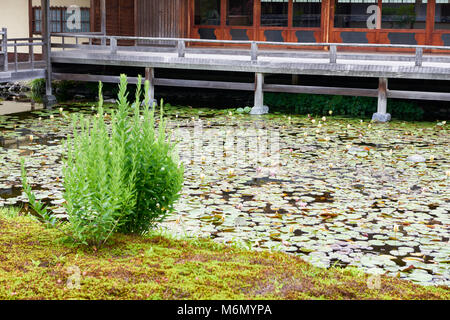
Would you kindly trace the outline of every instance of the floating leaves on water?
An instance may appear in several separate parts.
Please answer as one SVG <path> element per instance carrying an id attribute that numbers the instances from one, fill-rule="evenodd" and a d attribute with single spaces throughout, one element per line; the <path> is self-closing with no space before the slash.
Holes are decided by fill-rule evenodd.
<path id="1" fill-rule="evenodd" d="M 177 233 L 213 238 L 220 242 L 230 243 L 234 241 L 251 242 L 256 250 L 280 250 L 299 255 L 318 266 L 328 267 L 335 263 L 375 270 L 426 284 L 450 282 L 449 267 L 449 214 L 450 152 L 447 147 L 450 137 L 447 126 L 441 123 L 438 130 L 435 123 L 404 123 L 393 122 L 370 128 L 357 120 L 334 117 L 320 121 L 298 116 L 269 115 L 257 119 L 235 111 L 168 107 L 169 127 L 178 143 L 177 149 L 186 169 L 185 184 L 174 214 L 161 226 Z M 62 117 L 57 109 L 52 112 L 42 110 L 26 115 L 0 117 L 0 207 L 24 204 L 20 182 L 19 159 L 25 156 L 32 185 L 38 197 L 47 203 L 59 218 L 65 219 L 61 169 L 62 141 L 71 130 L 69 117 Z M 278 146 L 258 159 L 259 147 L 268 140 L 253 129 L 279 134 Z M 64 114 L 79 113 L 95 115 L 96 111 L 90 105 L 84 108 L 64 107 Z M 195 156 L 191 151 L 194 143 L 203 141 L 201 152 Z M 405 161 L 412 155 L 423 155 L 425 162 Z M 213 142 L 227 137 L 231 140 L 222 148 Z M 201 139 L 195 136 L 195 126 L 203 125 Z M 250 142 L 242 149 L 242 140 Z M 276 162 L 270 155 L 271 151 L 276 156 Z"/>

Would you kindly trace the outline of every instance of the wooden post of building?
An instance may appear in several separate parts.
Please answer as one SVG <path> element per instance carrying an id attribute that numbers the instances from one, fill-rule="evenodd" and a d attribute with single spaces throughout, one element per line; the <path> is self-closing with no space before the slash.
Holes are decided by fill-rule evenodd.
<path id="1" fill-rule="evenodd" d="M 46 67 L 45 77 L 46 85 L 46 92 L 45 96 L 43 100 L 45 107 L 51 109 L 51 107 L 57 103 L 55 96 L 52 93 L 52 75 L 51 52 L 51 43 L 49 23 L 50 21 L 50 7 L 49 0 L 41 0 L 41 10 L 42 8 L 41 24 L 43 43 L 43 55 Z"/>
<path id="2" fill-rule="evenodd" d="M 7 43 L 8 41 L 7 30 L 6 28 L 2 28 L 3 35 L 2 46 L 2 50 L 4 53 L 4 71 L 7 72 L 8 70 L 8 63 L 9 65 L 8 58 L 8 47 Z"/>
<path id="3" fill-rule="evenodd" d="M 391 116 L 387 111 L 387 97 L 388 83 L 388 79 L 386 78 L 379 78 L 378 99 L 378 106 L 377 113 L 374 114 L 372 119 L 373 121 L 382 122 L 387 122 L 391 120 Z"/>
<path id="4" fill-rule="evenodd" d="M 101 32 L 103 36 L 101 43 L 102 46 L 106 46 L 106 5 L 106 0 L 100 0 L 101 21 Z"/>
<path id="5" fill-rule="evenodd" d="M 264 106 L 264 95 L 263 91 L 264 81 L 264 74 L 260 73 L 256 73 L 255 76 L 255 85 L 254 102 L 254 106 L 252 109 L 250 114 L 254 115 L 258 115 L 267 114 L 269 110 L 268 106 Z"/>
<path id="6" fill-rule="evenodd" d="M 145 68 L 145 79 L 149 81 L 149 100 L 150 106 L 157 105 L 157 103 L 155 99 L 155 95 L 154 76 L 154 68 L 147 68 L 149 67 Z"/>
<path id="7" fill-rule="evenodd" d="M 178 57 L 180 58 L 184 58 L 185 56 L 186 45 L 184 41 L 183 40 L 179 40 L 177 45 Z"/>
<path id="8" fill-rule="evenodd" d="M 299 83 L 299 75 L 297 74 L 292 74 L 292 85 L 298 85 Z"/>

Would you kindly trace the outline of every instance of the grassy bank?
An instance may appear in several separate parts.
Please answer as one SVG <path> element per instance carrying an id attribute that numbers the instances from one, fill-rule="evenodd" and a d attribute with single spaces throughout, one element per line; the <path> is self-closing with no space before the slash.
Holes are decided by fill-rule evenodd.
<path id="1" fill-rule="evenodd" d="M 0 299 L 450 299 L 449 288 L 422 287 L 409 282 L 382 276 L 380 289 L 369 289 L 367 283 L 368 276 L 354 268 L 342 269 L 337 268 L 325 269 L 316 268 L 296 257 L 281 253 L 253 252 L 242 249 L 222 246 L 209 240 L 176 240 L 160 235 L 150 235 L 146 237 L 128 236 L 115 236 L 109 245 L 99 250 L 73 247 L 60 241 L 61 235 L 54 230 L 46 229 L 29 217 L 18 216 L 15 212 L 0 209 Z M 74 280 L 79 269 L 80 276 L 80 289 L 67 289 L 67 280 Z"/>

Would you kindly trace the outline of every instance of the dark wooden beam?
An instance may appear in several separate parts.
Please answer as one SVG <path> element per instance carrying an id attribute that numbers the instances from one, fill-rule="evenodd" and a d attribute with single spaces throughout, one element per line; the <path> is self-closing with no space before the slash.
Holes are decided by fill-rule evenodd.
<path id="1" fill-rule="evenodd" d="M 91 32 L 95 32 L 95 0 L 90 0 L 90 30 Z"/>
<path id="2" fill-rule="evenodd" d="M 52 92 L 52 75 L 51 52 L 51 43 L 49 23 L 50 19 L 50 0 L 41 0 L 41 13 L 42 11 L 41 20 L 41 24 L 43 43 L 43 55 L 46 67 L 46 72 L 45 76 L 46 84 L 46 94 L 44 100 L 44 104 L 46 108 L 51 108 L 57 102 Z"/>
<path id="3" fill-rule="evenodd" d="M 31 38 L 33 35 L 33 31 L 32 33 L 33 28 L 32 23 L 33 25 L 33 13 L 32 4 L 32 0 L 28 0 L 28 7 L 29 25 L 29 37 Z"/>
<path id="4" fill-rule="evenodd" d="M 106 27 L 106 0 L 100 0 L 100 5 L 101 23 L 101 33 L 104 35 L 102 36 L 106 36 L 107 32 Z M 102 45 L 106 45 L 106 39 L 102 39 Z"/>
<path id="5" fill-rule="evenodd" d="M 345 88 L 341 87 L 334 87 L 312 86 L 288 85 L 266 84 L 263 88 L 265 92 L 291 93 L 314 94 L 340 95 L 349 96 L 358 96 L 373 97 L 377 97 L 378 93 L 376 89 Z"/>
<path id="6" fill-rule="evenodd" d="M 375 89 L 350 88 L 340 87 L 309 86 L 291 85 L 264 84 L 263 79 L 260 78 L 263 92 L 303 93 L 310 94 L 342 95 L 351 96 L 378 97 L 379 90 Z M 175 79 L 153 78 L 153 82 L 155 86 L 185 87 L 190 87 L 210 89 L 236 90 L 247 91 L 254 91 L 257 84 L 253 83 L 213 81 Z M 387 90 L 387 80 L 386 83 L 386 98 L 404 99 L 433 100 L 450 101 L 450 93 L 440 92 L 407 91 L 393 90 Z M 54 80 L 66 80 L 88 82 L 96 82 L 101 81 L 105 83 L 120 83 L 120 76 L 111 76 L 87 74 L 57 73 L 53 73 Z M 151 68 L 147 68 L 145 77 L 149 80 L 154 77 Z M 137 84 L 137 77 L 129 77 L 127 81 L 131 84 Z M 382 87 L 384 87 L 384 81 L 380 80 Z"/>

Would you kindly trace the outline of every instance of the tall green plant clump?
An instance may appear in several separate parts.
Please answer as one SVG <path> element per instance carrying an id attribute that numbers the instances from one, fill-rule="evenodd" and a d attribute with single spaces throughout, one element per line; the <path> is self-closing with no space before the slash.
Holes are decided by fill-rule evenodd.
<path id="1" fill-rule="evenodd" d="M 66 207 L 73 238 L 78 242 L 94 245 L 102 245 L 114 232 L 129 233 L 141 233 L 147 231 L 173 211 L 173 205 L 178 198 L 183 182 L 184 169 L 174 151 L 174 147 L 166 133 L 166 121 L 163 117 L 162 107 L 159 123 L 159 128 L 155 129 L 155 115 L 148 99 L 149 83 L 145 82 L 145 96 L 144 107 L 141 107 L 141 77 L 137 87 L 133 108 L 128 99 L 126 75 L 121 75 L 118 99 L 118 108 L 112 112 L 110 128 L 106 124 L 103 106 L 102 87 L 100 82 L 98 113 L 95 118 L 75 117 L 73 121 L 74 131 L 73 139 L 67 139 L 67 156 L 63 167 Z"/>

